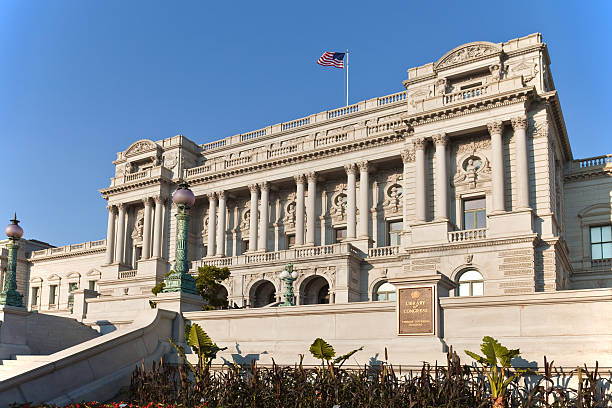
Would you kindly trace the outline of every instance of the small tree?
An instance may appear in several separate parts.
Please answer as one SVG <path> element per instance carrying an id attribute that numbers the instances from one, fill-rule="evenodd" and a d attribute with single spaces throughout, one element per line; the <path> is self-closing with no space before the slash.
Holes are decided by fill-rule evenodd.
<path id="1" fill-rule="evenodd" d="M 230 276 L 230 270 L 226 267 L 220 268 L 210 265 L 206 265 L 198 268 L 198 275 L 196 278 L 196 287 L 201 296 L 206 303 L 203 307 L 204 310 L 211 310 L 228 307 L 228 300 L 219 296 L 219 290 L 224 286 L 220 284 Z"/>

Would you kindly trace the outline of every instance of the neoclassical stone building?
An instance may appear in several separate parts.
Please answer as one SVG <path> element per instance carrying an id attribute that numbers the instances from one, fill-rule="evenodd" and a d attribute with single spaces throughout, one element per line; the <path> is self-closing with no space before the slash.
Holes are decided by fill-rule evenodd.
<path id="1" fill-rule="evenodd" d="M 612 287 L 612 241 L 610 234 L 612 195 L 612 155 L 574 160 L 551 72 L 549 55 L 539 33 L 498 44 L 476 41 L 451 50 L 436 62 L 409 69 L 403 91 L 200 145 L 181 135 L 158 141 L 140 140 L 117 154 L 114 178 L 100 193 L 108 202 L 108 230 L 106 239 L 57 248 L 42 245 L 24 251 L 20 289 L 27 297 L 28 308 L 51 313 L 69 313 L 75 289 L 95 290 L 91 304 L 126 296 L 144 299 L 170 269 L 174 255 L 176 210 L 169 199 L 181 177 L 189 183 L 198 200 L 191 213 L 189 254 L 193 272 L 202 264 L 230 267 L 232 277 L 224 284 L 230 304 L 240 307 L 262 307 L 281 300 L 280 270 L 291 261 L 300 275 L 294 285 L 298 304 L 359 302 L 394 299 L 395 291 L 389 280 L 438 272 L 456 284 L 449 296 L 511 295 L 585 288 Z"/>

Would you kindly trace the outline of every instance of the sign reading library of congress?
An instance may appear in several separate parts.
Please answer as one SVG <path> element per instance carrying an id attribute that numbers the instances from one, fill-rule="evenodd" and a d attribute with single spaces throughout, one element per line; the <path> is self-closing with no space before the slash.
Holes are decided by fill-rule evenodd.
<path id="1" fill-rule="evenodd" d="M 414 287 L 412 288 L 400 288 L 397 305 L 398 309 L 398 335 L 414 335 L 435 334 L 435 330 L 434 291 L 434 287 Z"/>

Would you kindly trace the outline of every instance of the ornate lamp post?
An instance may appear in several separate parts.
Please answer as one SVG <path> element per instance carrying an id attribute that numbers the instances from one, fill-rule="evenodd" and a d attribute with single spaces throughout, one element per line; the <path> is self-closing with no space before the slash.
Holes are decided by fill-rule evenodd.
<path id="1" fill-rule="evenodd" d="M 189 209 L 195 204 L 195 197 L 186 182 L 180 182 L 172 198 L 173 202 L 177 205 L 178 211 L 176 215 L 177 223 L 177 236 L 174 268 L 170 275 L 165 278 L 165 286 L 162 292 L 184 292 L 194 294 L 199 294 L 196 287 L 196 281 L 188 272 L 188 227 L 190 218 Z"/>
<path id="2" fill-rule="evenodd" d="M 23 307 L 23 297 L 17 290 L 17 283 L 16 279 L 17 267 L 17 255 L 19 247 L 18 242 L 23 235 L 24 231 L 18 224 L 19 222 L 17 219 L 15 214 L 14 218 L 8 226 L 6 227 L 5 232 L 10 241 L 7 246 L 8 252 L 8 266 L 3 288 L 3 289 L 0 293 L 0 305 L 19 307 Z"/>
<path id="3" fill-rule="evenodd" d="M 283 270 L 279 275 L 281 279 L 285 284 L 284 302 L 279 305 L 282 306 L 291 306 L 295 305 L 294 301 L 293 282 L 297 279 L 298 275 L 297 271 L 293 270 L 293 263 L 289 263 L 285 265 Z"/>

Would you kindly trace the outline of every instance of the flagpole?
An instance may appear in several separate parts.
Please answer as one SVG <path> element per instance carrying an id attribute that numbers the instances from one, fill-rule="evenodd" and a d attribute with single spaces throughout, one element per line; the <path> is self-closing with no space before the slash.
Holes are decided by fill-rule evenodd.
<path id="1" fill-rule="evenodd" d="M 346 106 L 350 105 L 349 104 L 349 51 L 347 48 L 346 55 L 347 62 L 346 67 Z"/>

